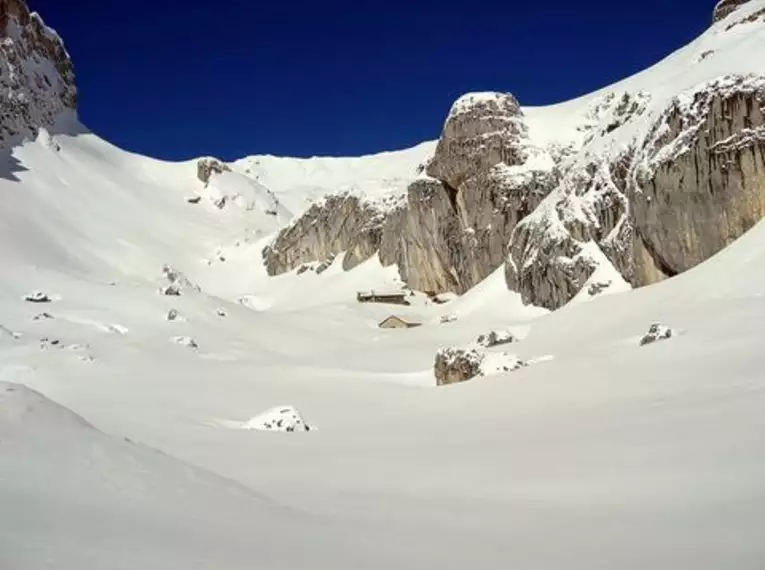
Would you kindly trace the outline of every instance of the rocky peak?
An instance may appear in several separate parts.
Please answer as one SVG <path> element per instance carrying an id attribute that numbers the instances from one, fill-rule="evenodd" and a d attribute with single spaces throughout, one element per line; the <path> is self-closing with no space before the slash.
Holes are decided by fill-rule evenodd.
<path id="1" fill-rule="evenodd" d="M 444 126 L 443 131 L 433 158 L 427 166 L 427 175 L 444 182 L 453 188 L 458 189 L 466 179 L 478 172 L 485 172 L 501 162 L 511 166 L 522 163 L 523 159 L 519 151 L 519 141 L 527 131 L 519 103 L 511 93 L 470 93 L 462 96 L 453 104 Z"/>
<path id="2" fill-rule="evenodd" d="M 713 21 L 715 23 L 722 20 L 734 12 L 743 5 L 748 3 L 751 0 L 721 0 L 716 6 L 714 10 Z"/>
<path id="3" fill-rule="evenodd" d="M 16 135 L 35 136 L 39 129 L 53 125 L 60 114 L 65 111 L 76 111 L 77 95 L 73 65 L 61 39 L 52 29 L 46 27 L 39 15 L 29 10 L 24 0 L 0 0 L 0 147 L 7 146 L 9 140 Z"/>

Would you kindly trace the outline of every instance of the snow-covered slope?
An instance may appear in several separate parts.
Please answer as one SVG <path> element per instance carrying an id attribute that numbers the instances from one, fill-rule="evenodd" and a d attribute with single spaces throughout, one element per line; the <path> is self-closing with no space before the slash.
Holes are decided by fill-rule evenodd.
<path id="1" fill-rule="evenodd" d="M 400 289 L 403 277 L 374 254 L 348 272 L 339 257 L 320 274 L 310 271 L 268 277 L 260 257 L 270 235 L 311 200 L 340 185 L 362 199 L 398 188 L 434 146 L 358 159 L 246 159 L 199 178 L 199 161 L 174 164 L 125 153 L 66 119 L 3 154 L 5 168 L 0 174 L 0 568 L 4 570 L 139 568 L 446 569 L 516 567 L 530 569 L 761 570 L 765 559 L 765 455 L 765 388 L 761 325 L 765 315 L 765 226 L 762 222 L 717 255 L 670 281 L 548 311 L 524 305 L 519 294 L 507 292 L 501 267 L 465 295 L 440 303 L 415 293 L 407 306 L 357 303 L 357 291 Z M 482 349 L 493 374 L 456 385 L 436 388 L 433 359 L 444 348 L 469 345 L 493 330 L 502 330 L 514 343 Z M 536 138 L 561 106 L 523 112 Z M 642 347 L 639 342 L 654 322 L 672 328 L 673 338 Z M 722 32 L 734 15 L 710 31 L 752 43 L 750 23 Z M 421 327 L 381 330 L 377 324 L 393 313 Z M 582 134 L 562 129 L 554 135 L 564 143 Z M 302 415 L 312 429 L 287 431 Z M 508 357 L 527 365 L 503 374 Z"/>
<path id="2" fill-rule="evenodd" d="M 359 157 L 324 157 L 302 158 L 277 157 L 269 155 L 252 156 L 234 162 L 231 166 L 276 192 L 291 211 L 301 214 L 312 203 L 328 194 L 353 194 L 372 200 L 379 200 L 394 195 L 403 195 L 416 172 L 432 154 L 436 142 L 426 142 L 409 149 Z"/>

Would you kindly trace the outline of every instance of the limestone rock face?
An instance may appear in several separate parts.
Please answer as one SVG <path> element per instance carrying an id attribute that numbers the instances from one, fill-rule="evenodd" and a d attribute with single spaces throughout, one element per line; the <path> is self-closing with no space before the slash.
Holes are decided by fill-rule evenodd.
<path id="1" fill-rule="evenodd" d="M 438 386 L 453 384 L 463 382 L 471 379 L 479 375 L 481 371 L 481 364 L 484 357 L 482 353 L 475 349 L 467 348 L 453 348 L 443 349 L 437 352 L 434 367 L 434 372 Z"/>
<path id="2" fill-rule="evenodd" d="M 765 214 L 765 78 L 745 76 L 728 76 L 702 86 L 687 97 L 675 99 L 654 126 L 644 144 L 642 160 L 635 174 L 635 186 L 631 196 L 634 235 L 635 285 L 644 285 L 678 274 L 704 261 L 739 237 L 759 221 Z"/>
<path id="3" fill-rule="evenodd" d="M 434 156 L 427 166 L 427 174 L 431 177 L 442 181 L 454 189 L 459 189 L 467 179 L 486 174 L 490 168 L 500 163 L 512 166 L 523 162 L 520 141 L 527 129 L 523 121 L 523 114 L 517 101 L 511 94 L 499 93 L 474 93 L 464 95 L 454 103 L 445 124 Z"/>
<path id="4" fill-rule="evenodd" d="M 47 27 L 36 13 L 30 12 L 24 0 L 0 0 L 0 148 L 6 148 L 16 136 L 36 136 L 40 129 L 54 125 L 59 116 L 66 111 L 76 111 L 77 101 L 77 92 L 73 65 L 61 39 L 54 31 Z"/>
<path id="5" fill-rule="evenodd" d="M 743 5 L 749 2 L 751 0 L 721 0 L 716 6 L 714 10 L 713 22 L 717 22 L 725 18 Z"/>
<path id="6" fill-rule="evenodd" d="M 354 195 L 330 196 L 280 233 L 271 245 L 263 251 L 268 273 L 275 274 L 293 269 L 303 263 L 321 260 L 345 251 L 343 267 L 349 270 L 378 252 L 383 265 L 397 265 L 403 280 L 412 288 L 426 291 L 463 293 L 487 277 L 504 262 L 507 243 L 516 224 L 537 206 L 553 186 L 555 178 L 549 166 L 554 162 L 547 150 L 529 146 L 520 106 L 511 94 L 467 94 L 453 105 L 434 155 L 426 167 L 426 173 L 410 184 L 404 199 L 393 197 L 383 205 L 367 205 Z M 524 167 L 529 158 L 537 160 L 541 168 Z"/>
<path id="7" fill-rule="evenodd" d="M 231 171 L 230 167 L 223 162 L 215 158 L 210 157 L 199 159 L 197 163 L 197 178 L 206 185 L 208 184 L 213 173 L 220 174 Z"/>
<path id="8" fill-rule="evenodd" d="M 345 194 L 334 196 L 328 196 L 322 201 L 311 206 L 308 211 L 280 232 L 272 244 L 264 249 L 263 255 L 268 273 L 274 275 L 294 269 L 305 263 L 315 261 L 324 261 L 344 251 L 348 251 L 343 264 L 346 270 L 351 269 L 374 254 L 380 246 L 382 224 L 384 219 L 381 210 L 353 195 Z"/>

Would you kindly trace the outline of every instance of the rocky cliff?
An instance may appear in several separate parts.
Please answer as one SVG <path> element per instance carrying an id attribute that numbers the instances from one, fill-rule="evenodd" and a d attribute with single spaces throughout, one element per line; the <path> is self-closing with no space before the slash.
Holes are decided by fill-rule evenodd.
<path id="1" fill-rule="evenodd" d="M 464 292 L 504 264 L 508 288 L 521 294 L 524 301 L 555 310 L 578 295 L 592 296 L 613 289 L 650 284 L 696 266 L 744 233 L 765 215 L 765 163 L 763 159 L 765 65 L 751 55 L 765 49 L 762 29 L 759 15 L 765 13 L 764 0 L 723 1 L 715 8 L 714 26 L 696 41 L 650 69 L 615 86 L 579 100 L 548 108 L 524 108 L 507 93 L 476 93 L 463 96 L 452 106 L 433 155 L 404 194 L 391 198 L 392 207 L 373 206 L 350 194 L 326 198 L 281 232 L 263 254 L 270 274 L 288 271 L 307 261 L 320 261 L 346 251 L 344 266 L 347 270 L 377 253 L 384 265 L 397 264 L 402 277 L 413 289 Z"/>
<path id="2" fill-rule="evenodd" d="M 0 148 L 8 145 L 10 140 L 17 136 L 35 136 L 40 128 L 52 126 L 63 111 L 76 111 L 77 95 L 73 65 L 60 37 L 43 23 L 38 14 L 30 12 L 24 0 L 0 0 Z"/>
<path id="3" fill-rule="evenodd" d="M 377 253 L 384 265 L 397 264 L 403 278 L 412 287 L 420 290 L 465 292 L 504 263 L 506 243 L 518 221 L 533 210 L 552 187 L 555 175 L 552 171 L 554 150 L 536 148 L 530 140 L 521 109 L 514 97 L 508 94 L 467 94 L 453 105 L 432 158 L 403 195 L 393 195 L 383 202 L 362 204 L 359 198 L 352 195 L 332 196 L 311 207 L 308 212 L 282 231 L 264 253 L 268 273 L 277 274 L 311 261 L 319 261 L 345 251 L 344 266 L 348 270 Z"/>

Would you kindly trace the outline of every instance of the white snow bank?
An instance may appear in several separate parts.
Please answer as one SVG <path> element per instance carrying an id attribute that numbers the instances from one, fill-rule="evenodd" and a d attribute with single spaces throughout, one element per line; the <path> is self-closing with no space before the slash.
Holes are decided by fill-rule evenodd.
<path id="1" fill-rule="evenodd" d="M 306 423 L 298 410 L 291 406 L 277 406 L 266 411 L 254 417 L 242 425 L 242 429 L 264 431 L 292 432 L 309 431 L 313 428 Z"/>

